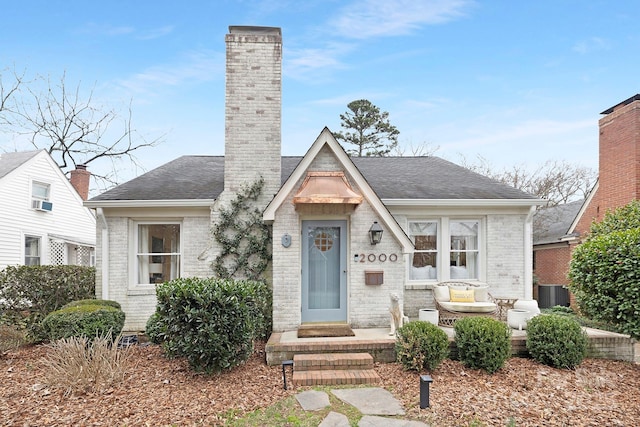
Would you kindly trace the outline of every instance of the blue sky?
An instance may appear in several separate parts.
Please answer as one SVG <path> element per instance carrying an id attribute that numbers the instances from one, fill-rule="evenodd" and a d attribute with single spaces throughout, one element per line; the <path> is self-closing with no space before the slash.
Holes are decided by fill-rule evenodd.
<path id="1" fill-rule="evenodd" d="M 125 112 L 131 99 L 135 127 L 149 138 L 165 135 L 163 144 L 139 156 L 147 171 L 183 154 L 224 154 L 224 37 L 230 25 L 281 26 L 283 37 L 283 93 L 282 148 L 285 155 L 302 155 L 324 127 L 339 132 L 341 115 L 350 101 L 365 98 L 390 114 L 390 121 L 400 130 L 399 142 L 407 150 L 425 143 L 438 148 L 435 154 L 456 162 L 481 156 L 497 167 L 520 165 L 532 168 L 551 159 L 597 168 L 598 113 L 639 92 L 640 48 L 640 1 L 550 0 L 527 1 L 489 0 L 461 0 L 231 1 L 126 1 L 24 0 L 3 3 L 3 24 L 0 30 L 0 68 L 13 67 L 57 79 L 65 72 L 67 84 L 93 90 L 96 101 Z M 20 142 L 0 134 L 0 150 L 21 149 Z M 141 171 L 124 170 L 120 176 L 126 180 Z"/>

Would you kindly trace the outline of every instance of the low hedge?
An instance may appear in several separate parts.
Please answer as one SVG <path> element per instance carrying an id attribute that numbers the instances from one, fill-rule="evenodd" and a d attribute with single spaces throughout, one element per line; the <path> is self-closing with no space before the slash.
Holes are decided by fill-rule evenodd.
<path id="1" fill-rule="evenodd" d="M 89 339 L 110 336 L 112 340 L 120 334 L 124 325 L 125 315 L 123 311 L 110 305 L 90 304 L 84 304 L 67 307 L 53 312 L 47 315 L 42 322 L 42 328 L 43 338 L 51 341 L 55 341 L 59 339 L 73 337 L 85 337 Z"/>
<path id="2" fill-rule="evenodd" d="M 157 302 L 156 316 L 152 316 L 147 326 L 152 340 L 161 341 L 165 352 L 170 356 L 186 358 L 193 370 L 211 373 L 231 368 L 245 362 L 253 352 L 253 340 L 264 338 L 271 327 L 271 291 L 265 283 L 245 280 L 239 281 L 209 278 L 180 278 L 161 284 L 156 288 Z"/>
<path id="3" fill-rule="evenodd" d="M 398 362 L 400 362 L 406 370 L 411 370 L 420 371 L 424 369 L 431 371 L 435 370 L 449 354 L 449 342 L 447 334 L 437 326 L 428 322 L 422 321 L 414 321 L 406 324 L 401 327 L 396 331 L 397 336 L 395 347 Z"/>
<path id="4" fill-rule="evenodd" d="M 537 316 L 527 321 L 527 337 L 526 346 L 532 358 L 541 363 L 558 368 L 571 369 L 579 365 L 586 355 L 588 340 L 587 336 L 577 321 L 564 315 L 551 314 Z"/>
<path id="5" fill-rule="evenodd" d="M 62 308 L 74 307 L 84 305 L 104 305 L 112 307 L 121 310 L 121 304 L 116 301 L 111 300 L 97 299 L 85 299 L 81 300 L 73 301 L 69 303 L 64 305 Z"/>
<path id="6" fill-rule="evenodd" d="M 42 335 L 41 322 L 47 314 L 60 308 L 72 301 L 95 297 L 95 268 L 91 267 L 67 265 L 44 265 L 42 266 L 9 266 L 0 271 L 0 322 L 26 327 L 30 340 L 35 341 Z"/>
<path id="7" fill-rule="evenodd" d="M 455 326 L 455 341 L 459 360 L 468 367 L 476 369 L 483 369 L 492 374 L 501 368 L 511 355 L 511 331 L 507 324 L 488 317 L 467 317 L 456 321 Z"/>

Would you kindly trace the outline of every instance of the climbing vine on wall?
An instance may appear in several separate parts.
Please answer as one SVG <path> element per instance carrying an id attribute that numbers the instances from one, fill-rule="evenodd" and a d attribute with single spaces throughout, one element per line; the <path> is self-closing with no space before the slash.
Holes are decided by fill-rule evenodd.
<path id="1" fill-rule="evenodd" d="M 228 279 L 264 280 L 262 274 L 266 269 L 271 258 L 271 237 L 269 228 L 262 220 L 262 211 L 255 205 L 262 192 L 265 180 L 261 178 L 253 184 L 244 186 L 240 189 L 229 205 L 220 209 L 218 222 L 213 226 L 213 237 L 219 244 L 220 252 L 211 265 L 217 277 Z"/>

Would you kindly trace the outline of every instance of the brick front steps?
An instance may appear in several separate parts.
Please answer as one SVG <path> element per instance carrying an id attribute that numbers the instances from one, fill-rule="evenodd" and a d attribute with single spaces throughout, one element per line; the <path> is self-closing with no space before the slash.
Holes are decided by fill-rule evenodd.
<path id="1" fill-rule="evenodd" d="M 324 353 L 322 354 L 298 354 L 293 357 L 293 383 L 299 386 L 328 385 L 337 385 L 376 384 L 381 380 L 373 368 L 373 357 L 367 353 Z"/>

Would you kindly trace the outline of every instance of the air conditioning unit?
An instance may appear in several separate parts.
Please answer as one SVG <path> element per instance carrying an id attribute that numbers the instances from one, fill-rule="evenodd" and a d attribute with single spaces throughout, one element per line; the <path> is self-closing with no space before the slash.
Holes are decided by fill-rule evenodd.
<path id="1" fill-rule="evenodd" d="M 52 211 L 52 202 L 46 201 L 45 200 L 33 199 L 32 202 L 32 208 L 36 210 L 43 211 L 48 211 L 48 212 Z"/>

